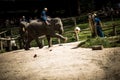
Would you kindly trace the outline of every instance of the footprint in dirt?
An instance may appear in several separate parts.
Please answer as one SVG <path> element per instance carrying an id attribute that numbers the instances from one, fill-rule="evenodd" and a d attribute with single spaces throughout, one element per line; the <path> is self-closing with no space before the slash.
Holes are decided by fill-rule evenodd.
<path id="1" fill-rule="evenodd" d="M 36 54 L 32 57 L 36 58 L 37 56 L 37 54 Z"/>

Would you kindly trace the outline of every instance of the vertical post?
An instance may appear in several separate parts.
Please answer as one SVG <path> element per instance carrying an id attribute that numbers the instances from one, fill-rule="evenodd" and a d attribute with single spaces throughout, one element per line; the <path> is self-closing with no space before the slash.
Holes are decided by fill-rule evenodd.
<path id="1" fill-rule="evenodd" d="M 78 15 L 80 15 L 81 11 L 80 4 L 80 0 L 77 0 L 77 7 Z"/>
<path id="2" fill-rule="evenodd" d="M 43 46 L 44 44 L 44 39 L 41 39 L 42 43 Z"/>
<path id="3" fill-rule="evenodd" d="M 75 37 L 78 42 L 79 40 L 78 32 L 76 32 L 75 30 Z"/>
<path id="4" fill-rule="evenodd" d="M 58 42 L 60 45 L 61 42 L 59 38 L 58 37 Z"/>
<path id="5" fill-rule="evenodd" d="M 0 41 L 1 51 L 3 51 L 3 43 L 1 39 Z"/>
<path id="6" fill-rule="evenodd" d="M 116 28 L 115 24 L 114 26 L 113 24 L 113 32 L 114 36 L 117 35 Z"/>
<path id="7" fill-rule="evenodd" d="M 8 51 L 12 50 L 11 49 L 10 40 L 7 40 Z"/>
<path id="8" fill-rule="evenodd" d="M 0 43 L 1 51 L 3 51 L 3 43 L 1 39 L 0 39 Z M 0 37 L 1 38 L 1 34 Z"/>
<path id="9" fill-rule="evenodd" d="M 74 16 L 72 19 L 74 23 L 75 28 L 77 24 L 76 22 L 76 18 Z"/>
<path id="10" fill-rule="evenodd" d="M 2 34 L 4 34 L 4 37 L 6 37 L 6 32 Z"/>
<path id="11" fill-rule="evenodd" d="M 94 14 L 90 13 L 88 15 L 89 26 L 91 31 L 92 37 L 96 37 L 97 36 L 96 29 L 94 23 L 93 15 Z"/>
<path id="12" fill-rule="evenodd" d="M 10 42 L 11 40 L 10 36 L 7 36 L 6 39 L 6 45 L 7 43 L 6 47 L 7 47 L 6 51 L 10 51 L 11 50 L 11 46 Z"/>

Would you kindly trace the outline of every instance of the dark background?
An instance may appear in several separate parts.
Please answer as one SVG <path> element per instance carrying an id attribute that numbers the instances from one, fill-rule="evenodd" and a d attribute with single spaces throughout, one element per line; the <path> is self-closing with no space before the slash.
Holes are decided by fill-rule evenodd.
<path id="1" fill-rule="evenodd" d="M 78 14 L 77 15 L 78 4 L 78 0 L 4 0 L 0 0 L 0 18 L 14 17 L 22 16 L 22 15 L 35 17 L 35 16 L 39 17 L 41 10 L 45 7 L 49 8 L 48 9 L 48 15 L 50 15 L 52 17 L 57 17 L 55 16 L 64 17 L 77 16 Z M 80 1 L 80 5 L 79 5 L 81 10 L 81 14 L 86 12 L 90 12 L 92 11 L 102 9 L 100 8 L 108 6 L 111 7 L 116 7 L 114 8 L 118 7 L 115 5 L 119 2 L 120 2 L 119 0 L 79 0 Z"/>

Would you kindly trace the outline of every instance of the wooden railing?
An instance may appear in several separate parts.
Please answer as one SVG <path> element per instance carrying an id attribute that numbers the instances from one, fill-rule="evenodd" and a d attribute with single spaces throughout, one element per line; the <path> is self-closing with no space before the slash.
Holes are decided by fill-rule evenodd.
<path id="1" fill-rule="evenodd" d="M 3 51 L 4 49 L 4 45 L 7 44 L 6 46 L 10 47 L 8 48 L 11 49 L 12 45 L 11 47 L 10 43 L 13 39 L 14 40 L 18 39 L 19 36 L 18 36 L 14 38 L 9 37 L 11 36 L 6 36 L 7 30 L 5 31 L 0 32 L 0 50 Z"/>
<path id="2" fill-rule="evenodd" d="M 7 47 L 11 50 L 12 50 L 12 46 L 11 41 L 13 41 L 14 39 L 14 41 L 18 39 L 20 37 L 18 36 L 14 38 L 10 38 L 9 36 L 5 38 L 0 38 L 0 47 L 2 52 L 4 49 L 5 43 Z M 16 43 L 15 42 L 15 44 L 16 44 Z"/>

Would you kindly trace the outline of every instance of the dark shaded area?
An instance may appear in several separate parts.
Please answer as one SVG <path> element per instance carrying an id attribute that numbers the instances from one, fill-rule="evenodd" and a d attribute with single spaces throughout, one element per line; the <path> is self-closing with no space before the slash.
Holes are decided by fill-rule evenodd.
<path id="1" fill-rule="evenodd" d="M 7 20 L 6 19 L 12 20 L 10 19 L 16 19 L 16 17 L 19 22 L 19 17 L 20 19 L 23 15 L 27 17 L 25 18 L 36 18 L 34 17 L 40 18 L 40 14 L 43 8 L 46 7 L 48 8 L 48 16 L 53 17 L 59 17 L 63 18 L 64 17 L 79 16 L 83 14 L 91 12 L 95 10 L 99 10 L 107 7 L 107 6 L 111 7 L 118 8 L 116 4 L 118 4 L 120 1 L 118 0 L 0 0 L 0 22 L 0 27 L 4 26 L 4 24 L 2 24 L 1 23 L 3 23 Z M 77 3 L 80 2 L 79 4 Z M 18 23 L 17 21 L 16 23 Z M 79 9 L 81 10 L 78 10 Z"/>
<path id="2" fill-rule="evenodd" d="M 39 15 L 41 11 L 44 7 L 48 7 L 49 11 L 49 13 L 48 14 L 53 17 L 59 16 L 61 17 L 65 17 L 74 16 L 78 15 L 78 6 L 80 6 L 81 10 L 80 9 L 81 13 L 84 12 L 88 12 L 92 10 L 98 10 L 102 8 L 103 7 L 109 6 L 114 7 L 112 6 L 116 7 L 114 6 L 120 1 L 118 0 L 90 0 L 92 1 L 88 0 L 80 0 L 80 5 L 78 4 L 78 0 L 1 0 L 0 3 L 0 17 L 15 16 L 27 15 L 34 16 L 39 16 Z"/>
<path id="3" fill-rule="evenodd" d="M 49 11 L 48 11 L 49 13 L 48 14 L 53 17 L 60 16 L 61 18 L 61 16 L 65 17 L 68 16 L 77 15 L 75 14 L 77 9 L 76 7 L 76 3 L 75 1 L 61 0 L 54 0 L 56 1 L 52 0 L 4 0 L 6 1 L 2 0 L 4 1 L 0 1 L 0 17 L 15 16 L 27 15 L 34 16 L 39 16 L 39 15 L 41 11 L 44 7 L 48 7 Z"/>

